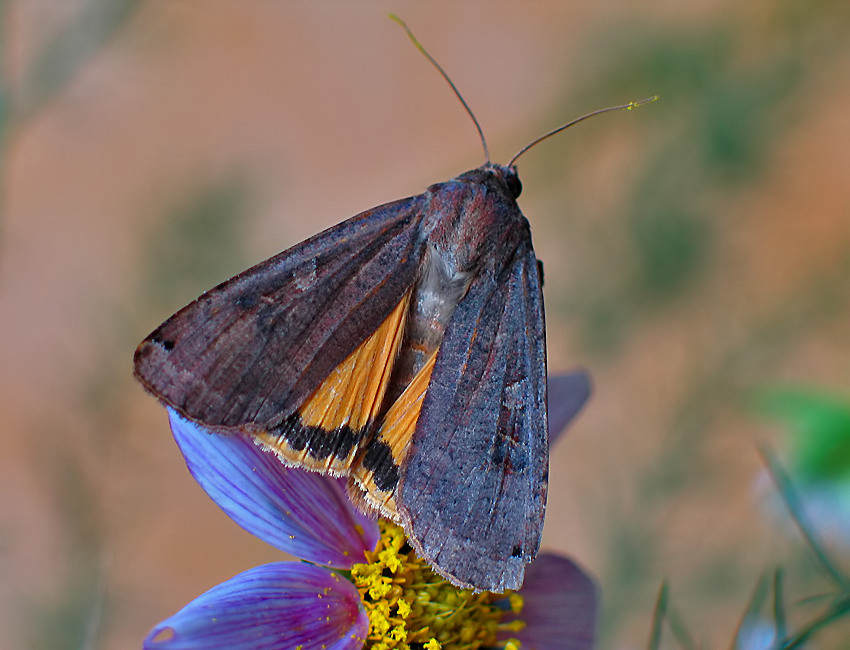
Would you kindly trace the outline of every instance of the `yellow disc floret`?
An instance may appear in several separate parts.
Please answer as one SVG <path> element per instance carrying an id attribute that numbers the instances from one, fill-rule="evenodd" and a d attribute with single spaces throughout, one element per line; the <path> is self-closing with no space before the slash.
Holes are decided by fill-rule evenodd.
<path id="1" fill-rule="evenodd" d="M 521 646 L 517 640 L 497 640 L 497 634 L 521 630 L 524 625 L 521 621 L 502 622 L 502 618 L 509 613 L 519 614 L 522 607 L 522 597 L 513 591 L 503 594 L 479 593 L 457 588 L 432 571 L 428 564 L 416 556 L 400 527 L 389 522 L 381 521 L 381 538 L 375 550 L 367 554 L 367 563 L 355 564 L 351 570 L 352 579 L 360 594 L 370 619 L 370 631 L 364 647 L 371 650 L 472 650 L 482 647 L 501 647 L 507 650 L 516 650 Z"/>

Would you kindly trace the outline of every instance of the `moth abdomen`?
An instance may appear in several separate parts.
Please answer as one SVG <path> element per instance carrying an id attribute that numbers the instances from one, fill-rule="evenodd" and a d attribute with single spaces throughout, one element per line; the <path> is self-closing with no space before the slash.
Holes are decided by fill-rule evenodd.
<path id="1" fill-rule="evenodd" d="M 458 304 L 465 294 L 474 276 L 473 272 L 456 268 L 452 259 L 434 245 L 428 245 L 423 260 L 421 274 L 413 290 L 404 335 L 404 340 L 394 370 L 388 397 L 389 405 L 396 400 L 437 351 L 441 342 L 447 325 Z"/>

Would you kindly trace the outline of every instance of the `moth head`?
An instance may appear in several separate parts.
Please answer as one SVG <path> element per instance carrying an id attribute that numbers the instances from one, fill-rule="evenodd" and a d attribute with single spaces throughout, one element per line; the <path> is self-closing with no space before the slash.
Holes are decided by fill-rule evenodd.
<path id="1" fill-rule="evenodd" d="M 522 184 L 519 178 L 516 166 L 514 165 L 507 166 L 497 165 L 492 165 L 496 174 L 501 177 L 506 186 L 511 197 L 517 199 L 520 195 L 522 191 Z"/>
<path id="2" fill-rule="evenodd" d="M 464 173 L 454 179 L 456 181 L 488 185 L 515 200 L 520 196 L 522 189 L 522 184 L 519 178 L 516 166 L 512 165 L 509 166 L 488 162 L 482 166 Z"/>

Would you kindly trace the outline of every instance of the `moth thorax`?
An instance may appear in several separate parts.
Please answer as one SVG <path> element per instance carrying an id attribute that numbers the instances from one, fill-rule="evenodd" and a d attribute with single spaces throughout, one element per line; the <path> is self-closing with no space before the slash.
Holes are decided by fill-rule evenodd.
<path id="1" fill-rule="evenodd" d="M 394 371 L 392 383 L 389 389 L 389 404 L 397 398 L 436 352 L 441 343 L 447 326 L 456 307 L 465 294 L 473 278 L 473 272 L 457 269 L 452 259 L 433 245 L 428 245 L 419 279 L 414 287 L 405 330 L 404 339 Z"/>

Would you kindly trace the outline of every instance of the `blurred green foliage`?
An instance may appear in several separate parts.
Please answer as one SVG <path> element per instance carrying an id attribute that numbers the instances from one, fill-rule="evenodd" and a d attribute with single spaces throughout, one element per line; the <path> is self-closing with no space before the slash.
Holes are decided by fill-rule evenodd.
<path id="1" fill-rule="evenodd" d="M 847 482 L 847 488 L 850 492 L 850 400 L 823 390 L 807 388 L 775 387 L 763 389 L 758 396 L 756 402 L 759 411 L 783 424 L 787 430 L 790 444 L 790 455 L 794 477 L 806 483 L 837 482 Z"/>
<path id="2" fill-rule="evenodd" d="M 131 19 L 141 0 L 83 0 L 77 3 L 66 21 L 50 35 L 27 64 L 26 70 L 17 76 L 17 83 L 13 85 L 8 42 L 0 44 L 0 255 L 2 250 L 3 215 L 5 188 L 7 177 L 6 165 L 14 136 L 46 106 L 57 97 L 77 74 Z M 0 35 L 10 33 L 10 17 L 14 3 L 9 0 L 0 0 Z"/>
<path id="3" fill-rule="evenodd" d="M 47 39 L 34 58 L 15 93 L 15 112 L 27 118 L 55 98 L 88 62 L 106 46 L 127 24 L 140 4 L 142 0 L 84 0 L 75 4 L 75 10 L 67 21 Z"/>
<path id="4" fill-rule="evenodd" d="M 717 247 L 737 226 L 723 208 L 759 186 L 785 133 L 806 113 L 806 93 L 815 74 L 850 53 L 850 13 L 843 3 L 789 1 L 762 8 L 758 16 L 732 12 L 712 20 L 671 27 L 628 16 L 585 36 L 578 73 L 585 81 L 565 88 L 551 119 L 658 93 L 660 101 L 639 110 L 643 131 L 637 132 L 631 184 L 624 190 L 622 179 L 611 179 L 621 200 L 606 207 L 578 237 L 583 248 L 574 254 L 573 284 L 546 306 L 565 308 L 580 331 L 584 352 L 601 365 L 611 365 L 633 345 L 639 345 L 647 324 L 680 314 L 721 309 L 704 290 L 725 270 Z M 719 411 L 746 407 L 750 395 L 773 373 L 788 349 L 850 304 L 850 275 L 832 274 L 799 278 L 783 300 L 754 317 L 729 314 L 737 328 L 719 331 L 711 346 L 688 352 L 693 374 L 675 389 L 662 449 L 628 489 L 629 513 L 616 504 L 605 504 L 600 537 L 606 547 L 602 646 L 619 639 L 637 610 L 646 611 L 647 584 L 666 578 L 658 573 L 666 549 L 664 513 L 720 481 L 723 470 L 705 454 L 706 438 Z M 797 428 L 792 438 L 794 478 L 846 476 L 849 451 L 846 403 L 803 391 L 765 392 L 763 406 Z M 686 598 L 716 605 L 748 588 L 744 560 L 720 552 L 716 557 L 703 557 L 688 571 L 688 585 L 670 584 Z M 581 191 L 565 179 L 564 167 L 581 169 L 583 155 L 611 124 L 595 120 L 571 133 L 568 149 L 575 158 L 564 163 L 564 151 L 553 151 L 535 173 L 547 179 L 564 214 L 587 214 Z M 765 620 L 776 638 L 788 638 L 781 589 L 813 591 L 823 584 L 823 575 L 811 570 L 811 556 L 804 547 L 788 557 L 788 586 L 765 579 L 759 598 L 753 599 L 750 621 Z M 821 623 L 801 620 L 798 612 L 793 624 L 814 634 Z M 847 595 L 841 590 L 832 594 L 837 604 Z M 832 626 L 842 615 L 837 613 L 825 626 Z M 689 647 L 678 634 L 678 647 Z"/>
<path id="5" fill-rule="evenodd" d="M 637 175 L 618 210 L 607 216 L 606 230 L 622 233 L 620 239 L 598 242 L 598 253 L 577 276 L 583 281 L 569 293 L 578 297 L 572 309 L 583 322 L 582 335 L 588 350 L 609 355 L 619 351 L 645 316 L 668 308 L 675 301 L 696 289 L 714 263 L 713 245 L 727 221 L 717 210 L 724 199 L 748 184 L 756 182 L 782 132 L 794 117 L 793 107 L 805 79 L 807 61 L 792 48 L 778 51 L 754 42 L 752 26 L 732 20 L 679 31 L 663 30 L 634 20 L 593 34 L 587 38 L 591 64 L 585 83 L 567 90 L 556 114 L 572 114 L 578 105 L 605 105 L 657 93 L 662 100 L 640 111 L 642 120 L 650 124 Z M 755 39 L 782 39 L 782 34 L 756 33 Z M 563 169 L 563 162 L 551 164 L 550 180 Z M 590 127 L 573 137 L 593 140 Z M 572 198 L 565 193 L 563 204 L 569 206 Z M 622 262 L 613 268 L 609 260 L 617 259 Z"/>
<path id="6" fill-rule="evenodd" d="M 248 256 L 244 236 L 249 231 L 250 193 L 247 184 L 235 175 L 191 190 L 176 200 L 157 221 L 158 226 L 147 234 L 146 268 L 142 294 L 149 296 L 153 305 L 172 312 L 193 297 L 223 281 L 246 266 Z"/>
<path id="7" fill-rule="evenodd" d="M 51 453 L 43 454 L 42 476 L 53 506 L 60 519 L 62 542 L 62 572 L 57 581 L 58 590 L 51 598 L 19 603 L 26 619 L 29 641 L 27 647 L 43 649 L 89 648 L 96 647 L 101 625 L 107 614 L 108 607 L 104 592 L 106 583 L 105 527 L 100 515 L 98 481 L 81 460 L 78 450 L 59 445 Z"/>
<path id="8" fill-rule="evenodd" d="M 63 571 L 56 578 L 57 589 L 50 598 L 33 601 L 23 598 L 19 605 L 30 647 L 42 649 L 95 648 L 115 599 L 105 599 L 108 525 L 104 521 L 99 476 L 91 472 L 91 453 L 95 453 L 107 467 L 111 451 L 121 438 L 116 430 L 126 398 L 121 378 L 126 372 L 126 353 L 136 344 L 137 314 L 174 308 L 244 263 L 244 239 L 248 189 L 235 175 L 218 183 L 207 183 L 186 193 L 156 221 L 160 228 L 146 235 L 150 245 L 142 273 L 143 283 L 129 312 L 115 305 L 100 306 L 100 316 L 108 315 L 109 330 L 102 333 L 94 371 L 77 385 L 84 419 L 76 424 L 86 432 L 89 444 L 79 447 L 64 444 L 34 450 L 41 458 L 42 481 L 60 520 Z M 14 139 L 74 79 L 75 75 L 129 23 L 140 0 L 88 0 L 77 4 L 65 22 L 45 42 L 14 86 L 7 76 L 0 76 L 0 228 L 2 224 L 7 165 Z M 0 30 L 7 34 L 10 2 L 0 2 Z M 0 44 L 0 75 L 9 72 L 7 43 Z M 50 431 L 34 440 L 56 440 L 55 425 L 35 424 Z M 92 327 L 103 327 L 101 320 Z"/>
<path id="9" fill-rule="evenodd" d="M 68 445 L 54 445 L 48 449 L 39 448 L 34 450 L 40 457 L 43 482 L 59 517 L 64 555 L 62 559 L 63 571 L 56 581 L 58 588 L 49 599 L 31 602 L 25 598 L 18 604 L 28 638 L 28 647 L 45 649 L 86 648 L 97 647 L 105 613 L 105 526 L 101 519 L 100 496 L 97 481 L 84 458 L 91 449 L 80 450 Z M 67 20 L 45 41 L 13 85 L 11 80 L 9 42 L 0 42 L 0 248 L 6 242 L 2 236 L 8 167 L 15 137 L 22 133 L 41 110 L 57 97 L 81 69 L 127 24 L 138 4 L 138 0 L 88 0 L 77 4 Z M 4 0 L 0 4 L 0 33 L 9 34 L 12 3 Z M 56 423 L 35 425 L 48 430 L 47 435 L 34 437 L 36 447 L 41 440 L 55 440 L 60 432 L 55 430 Z M 101 369 L 108 373 L 115 368 L 115 361 L 109 358 Z M 90 431 L 92 443 L 103 437 L 96 427 Z M 83 385 L 79 388 L 84 395 L 92 386 Z"/>

